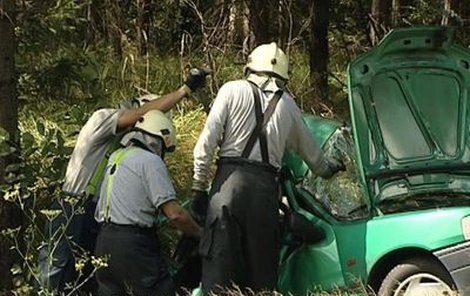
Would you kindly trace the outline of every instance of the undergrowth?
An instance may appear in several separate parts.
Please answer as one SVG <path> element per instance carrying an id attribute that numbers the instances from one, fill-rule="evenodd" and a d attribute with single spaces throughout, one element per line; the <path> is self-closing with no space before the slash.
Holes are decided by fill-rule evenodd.
<path id="1" fill-rule="evenodd" d="M 21 162 L 8 168 L 8 184 L 1 187 L 5 193 L 5 199 L 16 203 L 22 210 L 25 222 L 23 227 L 4 232 L 14 243 L 14 247 L 20 255 L 20 261 L 12 267 L 15 289 L 11 292 L 15 295 L 34 295 L 38 281 L 38 269 L 37 264 L 38 248 L 44 240 L 43 227 L 44 223 L 53 213 L 47 210 L 53 198 L 59 197 L 68 160 L 72 151 L 79 131 L 94 110 L 105 107 L 116 107 L 120 101 L 136 96 L 148 93 L 165 94 L 178 88 L 183 83 L 189 66 L 205 66 L 204 59 L 190 54 L 191 58 L 153 55 L 137 58 L 130 52 L 119 61 L 115 61 L 107 48 L 91 49 L 82 52 L 65 48 L 60 48 L 60 54 L 55 55 L 48 53 L 28 57 L 34 59 L 35 69 L 31 71 L 27 70 L 25 64 L 20 61 L 20 76 L 19 83 L 21 147 L 15 147 Z M 219 66 L 208 79 L 206 88 L 187 97 L 172 110 L 173 120 L 177 130 L 177 148 L 175 152 L 166 156 L 166 161 L 179 199 L 183 202 L 189 197 L 192 178 L 192 150 L 203 127 L 206 116 L 202 102 L 209 104 L 215 97 L 218 88 L 227 81 L 242 78 L 243 69 L 242 62 L 228 52 L 213 56 Z M 297 99 L 300 105 L 309 96 L 307 57 L 301 52 L 293 51 L 293 69 L 290 89 L 298 95 Z M 166 227 L 159 232 L 166 251 L 171 252 L 179 235 L 171 227 Z M 339 103 L 343 100 L 343 96 L 338 96 Z"/>

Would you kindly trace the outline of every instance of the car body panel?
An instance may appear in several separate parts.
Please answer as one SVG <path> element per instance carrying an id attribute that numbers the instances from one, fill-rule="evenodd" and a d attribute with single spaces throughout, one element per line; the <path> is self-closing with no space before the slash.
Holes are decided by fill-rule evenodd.
<path id="1" fill-rule="evenodd" d="M 294 295 L 304 295 L 306 291 L 314 288 L 313 284 L 322 283 L 321 287 L 328 287 L 330 288 L 345 284 L 341 269 L 338 263 L 340 261 L 336 241 L 335 232 L 329 223 L 303 209 L 298 205 L 297 200 L 294 198 L 289 200 L 290 207 L 305 218 L 310 222 L 319 226 L 325 231 L 326 238 L 319 243 L 311 245 L 303 244 L 296 246 L 290 244 L 284 245 L 281 251 L 279 286 L 281 291 L 290 293 Z M 284 189 L 288 198 L 299 196 L 295 189 L 289 181 Z M 312 281 L 316 276 L 317 280 L 313 282 Z"/>
<path id="2" fill-rule="evenodd" d="M 460 243 L 465 240 L 462 233 L 461 219 L 466 216 L 470 215 L 470 207 L 458 207 L 454 208 L 445 208 L 438 210 L 426 210 L 393 214 L 373 218 L 367 222 L 367 231 L 366 244 L 367 252 L 366 256 L 367 270 L 369 273 L 373 267 L 380 259 L 393 251 L 408 248 L 417 248 L 431 252 L 437 250 Z"/>
<path id="3" fill-rule="evenodd" d="M 368 284 L 373 269 L 393 254 L 402 254 L 411 249 L 416 250 L 441 262 L 448 270 L 460 290 L 465 290 L 470 263 L 462 250 L 470 249 L 465 243 L 462 227 L 462 219 L 470 215 L 470 207 L 464 202 L 454 204 L 452 192 L 467 196 L 470 192 L 470 152 L 468 98 L 470 91 L 470 50 L 455 44 L 452 29 L 441 27 L 415 27 L 391 31 L 378 46 L 351 63 L 348 69 L 349 98 L 355 149 L 357 154 L 355 165 L 364 193 L 364 217 L 339 218 L 328 211 L 315 194 L 304 190 L 302 183 L 308 174 L 308 168 L 302 160 L 290 152 L 284 159 L 284 169 L 287 177 L 284 183 L 285 194 L 292 209 L 323 229 L 327 239 L 314 244 L 283 244 L 281 255 L 279 286 L 281 292 L 302 295 L 317 289 L 329 290 L 355 286 L 359 281 Z M 340 125 L 320 119 L 314 119 L 306 119 L 313 134 L 321 144 L 325 145 Z M 416 196 L 433 197 L 436 204 L 406 208 Z M 389 202 L 387 211 L 383 211 L 384 201 Z M 455 262 L 463 262 L 461 267 L 455 266 Z"/>
<path id="4" fill-rule="evenodd" d="M 430 253 L 437 250 L 460 243 L 464 240 L 461 225 L 461 218 L 470 215 L 470 207 L 445 208 L 438 210 L 426 210 L 392 214 L 349 222 L 341 221 L 331 224 L 331 217 L 319 217 L 299 208 L 298 204 L 292 203 L 291 206 L 313 223 L 322 227 L 328 235 L 326 239 L 316 244 L 302 245 L 292 252 L 288 252 L 289 246 L 283 246 L 281 256 L 279 287 L 282 292 L 294 295 L 304 295 L 308 292 L 316 289 L 329 290 L 340 288 L 356 286 L 359 281 L 367 282 L 369 273 L 379 261 L 390 253 L 409 248 L 421 249 Z"/>

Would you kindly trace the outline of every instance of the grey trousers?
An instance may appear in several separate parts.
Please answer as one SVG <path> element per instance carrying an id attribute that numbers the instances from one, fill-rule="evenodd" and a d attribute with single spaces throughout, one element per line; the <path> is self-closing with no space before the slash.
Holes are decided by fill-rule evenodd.
<path id="1" fill-rule="evenodd" d="M 96 276 L 98 284 L 98 294 L 101 296 L 125 296 L 129 290 L 131 295 L 138 296 L 171 296 L 175 294 L 175 290 L 173 282 L 170 276 L 168 264 L 160 250 L 158 240 L 155 229 L 147 229 L 134 226 L 127 226 L 112 224 L 102 224 L 96 244 L 95 255 L 99 257 L 108 256 L 107 267 L 98 270 Z"/>
<path id="2" fill-rule="evenodd" d="M 200 252 L 202 256 L 202 288 L 204 293 L 212 292 L 220 295 L 234 284 L 243 289 L 252 289 L 253 291 L 274 290 L 277 284 L 279 249 L 279 225 L 278 214 L 279 178 L 276 173 L 256 164 L 230 161 L 219 163 L 215 178 L 210 191 L 211 198 L 203 236 L 200 246 Z"/>

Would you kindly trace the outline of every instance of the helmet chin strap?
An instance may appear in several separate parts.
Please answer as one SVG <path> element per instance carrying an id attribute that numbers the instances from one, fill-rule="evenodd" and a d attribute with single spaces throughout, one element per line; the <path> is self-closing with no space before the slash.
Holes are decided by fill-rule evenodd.
<path id="1" fill-rule="evenodd" d="M 163 159 L 163 151 L 164 153 L 163 145 L 163 141 L 160 137 L 152 136 L 147 134 L 143 134 L 144 140 L 142 144 L 147 148 L 147 150 L 162 157 Z"/>
<path id="2" fill-rule="evenodd" d="M 158 155 L 163 158 L 164 154 L 164 146 L 163 141 L 160 137 L 154 136 L 144 133 L 140 131 L 131 131 L 123 137 L 121 144 L 126 147 L 133 145 L 138 146 L 150 152 Z"/>
<path id="3" fill-rule="evenodd" d="M 255 84 L 262 90 L 264 90 L 267 84 L 270 82 L 271 78 L 270 76 L 264 73 L 260 73 L 249 70 L 247 75 L 245 77 L 247 80 L 251 75 L 252 77 L 254 76 L 256 77 L 255 82 L 256 80 Z"/>
<path id="4" fill-rule="evenodd" d="M 260 72 L 255 72 L 250 70 L 248 75 L 244 78 L 249 79 L 250 75 L 256 76 L 257 79 L 254 79 L 255 81 L 252 80 L 260 89 L 264 91 L 266 87 L 269 83 L 274 82 L 279 88 L 284 89 L 285 89 L 286 85 L 286 80 L 282 79 L 281 79 L 276 75 L 272 73 Z"/>

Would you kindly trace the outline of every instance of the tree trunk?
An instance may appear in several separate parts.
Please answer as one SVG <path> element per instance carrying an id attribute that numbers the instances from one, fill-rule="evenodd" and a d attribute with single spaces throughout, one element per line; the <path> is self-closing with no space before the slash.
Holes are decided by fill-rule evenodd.
<path id="1" fill-rule="evenodd" d="M 152 19 L 152 0 L 137 0 L 137 8 L 138 18 L 136 30 L 137 38 L 137 44 L 139 47 L 140 55 L 144 55 L 148 53 L 148 44 L 150 36 L 150 31 Z"/>
<path id="2" fill-rule="evenodd" d="M 242 18 L 241 20 L 243 40 L 242 41 L 242 54 L 244 59 L 246 59 L 250 52 L 251 46 L 251 38 L 252 38 L 250 26 L 250 14 L 249 7 L 247 1 L 248 0 L 242 0 L 242 6 L 241 4 L 242 14 Z"/>
<path id="3" fill-rule="evenodd" d="M 309 53 L 310 61 L 309 63 L 310 67 L 310 74 L 313 97 L 311 102 L 305 102 L 306 107 L 313 107 L 317 105 L 313 100 L 324 103 L 328 101 L 328 76 L 327 67 L 329 59 L 329 47 L 327 35 L 328 35 L 330 0 L 314 0 L 311 9 L 311 36 Z"/>
<path id="4" fill-rule="evenodd" d="M 11 142 L 15 143 L 19 142 L 16 90 L 15 61 L 14 59 L 16 47 L 14 28 L 14 13 L 15 5 L 13 0 L 0 1 L 0 81 L 0 126 L 9 133 Z M 14 257 L 15 252 L 10 250 L 10 242 L 0 235 L 0 288 L 8 290 L 12 285 L 10 269 L 14 261 Z M 0 230 L 17 227 L 20 225 L 21 216 L 17 208 L 14 203 L 5 201 L 0 195 Z M 0 184 L 5 183 L 5 167 L 12 162 L 12 158 L 0 158 Z"/>
<path id="5" fill-rule="evenodd" d="M 385 22 L 387 10 L 387 0 L 372 0 L 371 14 L 370 29 L 370 38 L 372 42 L 372 45 L 376 45 L 380 40 L 383 36 L 386 30 L 386 26 Z"/>
<path id="6" fill-rule="evenodd" d="M 96 16 L 98 20 L 102 20 L 103 31 L 104 31 L 106 40 L 112 44 L 117 55 L 121 56 L 124 53 L 123 42 L 126 37 L 121 26 L 121 22 L 125 17 L 124 9 L 128 10 L 130 4 L 126 2 L 121 0 L 117 1 L 109 0 L 105 0 L 100 4 L 102 9 Z"/>
<path id="7" fill-rule="evenodd" d="M 248 0 L 248 4 L 250 19 L 250 26 L 253 34 L 252 47 L 256 46 L 273 41 L 270 32 L 270 28 L 273 24 L 270 18 L 270 12 L 272 8 L 271 1 Z"/>
<path id="8" fill-rule="evenodd" d="M 248 55 L 250 50 L 250 35 L 251 37 L 250 22 L 249 17 L 250 15 L 248 6 L 246 2 L 247 1 L 243 1 L 243 19 L 242 23 L 243 29 L 243 48 L 242 50 L 243 56 L 245 59 Z"/>
<path id="9" fill-rule="evenodd" d="M 287 48 L 287 46 L 292 40 L 292 33 L 294 22 L 294 17 L 292 14 L 293 4 L 294 0 L 276 0 L 277 5 L 278 21 L 278 37 L 277 35 L 278 41 L 278 45 L 282 48 Z"/>
<path id="10" fill-rule="evenodd" d="M 228 38 L 232 45 L 233 45 L 237 48 L 242 48 L 244 41 L 246 37 L 245 34 L 246 34 L 244 26 L 245 21 L 247 17 L 246 14 L 246 10 L 245 1 L 241 0 L 231 0 L 229 8 L 229 27 Z"/>
<path id="11" fill-rule="evenodd" d="M 400 0 L 392 0 L 392 25 L 393 27 L 397 27 L 400 26 L 401 22 L 400 8 L 401 6 Z"/>
<path id="12" fill-rule="evenodd" d="M 444 7 L 443 16 L 441 22 L 442 25 L 445 26 L 453 25 L 457 22 L 455 22 L 455 18 L 454 16 L 458 10 L 459 2 L 458 0 L 444 0 Z"/>

